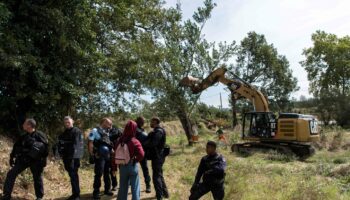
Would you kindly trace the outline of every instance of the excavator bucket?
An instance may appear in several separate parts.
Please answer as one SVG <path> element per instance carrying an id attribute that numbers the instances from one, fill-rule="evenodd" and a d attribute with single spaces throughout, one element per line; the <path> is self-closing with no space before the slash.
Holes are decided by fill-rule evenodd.
<path id="1" fill-rule="evenodd" d="M 193 93 L 196 94 L 200 93 L 201 92 L 207 88 L 220 81 L 218 80 L 223 77 L 227 70 L 224 68 L 218 68 L 209 74 L 205 79 L 201 80 L 197 78 L 190 76 L 188 76 L 184 78 L 180 81 L 180 86 L 190 87 Z"/>
<path id="2" fill-rule="evenodd" d="M 199 83 L 200 80 L 197 78 L 190 76 L 186 76 L 188 77 L 184 77 L 180 82 L 180 86 L 191 87 L 195 85 L 197 84 L 195 83 Z"/>

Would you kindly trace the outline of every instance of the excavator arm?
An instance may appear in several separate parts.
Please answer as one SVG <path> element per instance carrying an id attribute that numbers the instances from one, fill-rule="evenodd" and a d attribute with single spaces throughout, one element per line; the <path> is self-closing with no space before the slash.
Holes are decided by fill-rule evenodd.
<path id="1" fill-rule="evenodd" d="M 240 96 L 244 97 L 250 100 L 253 104 L 256 112 L 269 112 L 268 104 L 267 100 L 263 94 L 258 90 L 249 84 L 239 79 L 229 79 L 225 77 L 225 73 L 227 72 L 227 68 L 222 67 L 215 70 L 206 78 L 201 81 L 197 78 L 190 76 L 185 77 L 181 80 L 180 85 L 190 87 L 193 93 L 197 94 L 218 82 L 220 82 L 228 87 L 232 91 Z"/>

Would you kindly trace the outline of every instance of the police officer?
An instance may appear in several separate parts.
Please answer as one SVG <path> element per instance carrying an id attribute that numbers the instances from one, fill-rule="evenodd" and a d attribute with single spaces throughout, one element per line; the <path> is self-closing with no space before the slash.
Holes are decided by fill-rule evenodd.
<path id="1" fill-rule="evenodd" d="M 144 144 L 147 139 L 147 135 L 144 130 L 143 128 L 145 119 L 143 117 L 139 117 L 136 119 L 137 127 L 136 134 L 136 138 L 139 140 L 143 147 L 143 149 L 145 149 Z M 147 164 L 147 160 L 145 157 L 140 163 L 143 172 L 146 189 L 146 193 L 151 193 L 151 188 L 150 184 L 151 178 L 149 174 L 149 170 Z"/>
<path id="2" fill-rule="evenodd" d="M 43 180 L 42 176 L 48 154 L 48 141 L 47 136 L 43 133 L 36 130 L 36 121 L 33 119 L 27 118 L 23 124 L 23 129 L 26 133 L 20 137 L 18 141 L 14 145 L 13 149 L 10 155 L 10 161 L 9 161 L 11 168 L 7 174 L 4 184 L 2 200 L 7 200 L 11 199 L 11 195 L 15 182 L 17 176 L 26 169 L 29 167 L 33 176 L 35 192 L 37 200 L 41 200 L 44 195 Z"/>
<path id="3" fill-rule="evenodd" d="M 207 193 L 211 191 L 212 194 L 215 200 L 222 200 L 224 197 L 224 179 L 225 175 L 226 163 L 224 157 L 216 152 L 216 143 L 212 141 L 209 141 L 206 147 L 207 155 L 202 158 L 196 175 L 194 183 L 191 189 L 191 194 L 188 200 L 197 200 Z M 200 181 L 202 177 L 203 181 L 201 183 Z"/>
<path id="4" fill-rule="evenodd" d="M 147 150 L 147 157 L 151 160 L 153 173 L 152 176 L 154 187 L 156 192 L 156 196 L 157 200 L 159 200 L 163 198 L 169 198 L 169 195 L 166 184 L 164 180 L 163 173 L 163 165 L 165 160 L 164 149 L 166 142 L 166 134 L 164 129 L 160 127 L 160 119 L 156 117 L 154 117 L 153 119 L 152 117 L 150 124 L 151 128 L 153 128 L 153 131 L 149 133 L 147 139 L 144 143 L 144 145 Z"/>
<path id="5" fill-rule="evenodd" d="M 90 154 L 90 161 L 93 161 L 95 165 L 94 172 L 95 172 L 93 188 L 94 188 L 93 193 L 93 200 L 100 200 L 99 192 L 100 193 L 101 180 L 102 174 L 104 179 L 104 194 L 109 196 L 113 196 L 113 192 L 109 189 L 111 189 L 111 182 L 110 178 L 111 164 L 111 158 L 110 158 L 112 151 L 113 145 L 110 139 L 110 131 L 112 127 L 112 120 L 108 118 L 103 118 L 100 123 L 99 127 L 93 129 L 88 138 L 89 142 L 88 143 L 88 150 Z"/>
<path id="6" fill-rule="evenodd" d="M 64 125 L 65 129 L 63 133 L 58 137 L 58 150 L 60 155 L 63 160 L 64 166 L 70 177 L 71 184 L 72 190 L 72 195 L 67 200 L 80 200 L 80 194 L 79 177 L 78 170 L 80 166 L 80 160 L 83 155 L 83 135 L 82 131 L 78 128 L 73 126 L 74 122 L 70 116 L 66 116 L 64 119 Z"/>
<path id="7" fill-rule="evenodd" d="M 109 133 L 110 135 L 110 139 L 113 144 L 115 144 L 118 140 L 122 134 L 122 132 L 118 127 L 114 126 L 112 126 L 112 128 Z M 117 191 L 117 187 L 118 183 L 117 181 L 117 177 L 115 173 L 111 168 L 110 171 L 110 175 L 112 187 L 112 191 Z"/>

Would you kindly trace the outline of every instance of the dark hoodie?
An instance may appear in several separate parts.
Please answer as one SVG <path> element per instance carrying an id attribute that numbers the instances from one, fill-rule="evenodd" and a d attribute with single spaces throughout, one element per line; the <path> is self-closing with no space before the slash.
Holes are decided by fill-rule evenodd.
<path id="1" fill-rule="evenodd" d="M 124 131 L 122 135 L 116 144 L 115 144 L 114 148 L 116 151 L 116 149 L 120 143 L 125 143 L 128 145 L 130 156 L 131 159 L 137 162 L 143 160 L 144 156 L 144 151 L 140 142 L 136 139 L 135 134 L 136 136 L 137 123 L 131 120 L 126 124 Z M 114 166 L 114 161 L 113 164 Z"/>

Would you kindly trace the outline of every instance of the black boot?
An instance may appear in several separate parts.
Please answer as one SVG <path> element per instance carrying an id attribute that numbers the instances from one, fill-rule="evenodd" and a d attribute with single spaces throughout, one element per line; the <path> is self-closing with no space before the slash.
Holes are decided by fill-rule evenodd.
<path id="1" fill-rule="evenodd" d="M 146 184 L 146 193 L 151 193 L 151 186 L 149 182 L 147 183 Z"/>
<path id="2" fill-rule="evenodd" d="M 108 196 L 113 196 L 115 194 L 111 191 L 105 191 L 104 194 Z"/>
<path id="3" fill-rule="evenodd" d="M 7 195 L 3 195 L 0 199 L 1 200 L 11 200 L 11 196 Z"/>

